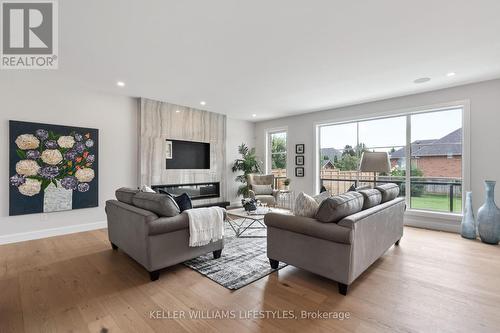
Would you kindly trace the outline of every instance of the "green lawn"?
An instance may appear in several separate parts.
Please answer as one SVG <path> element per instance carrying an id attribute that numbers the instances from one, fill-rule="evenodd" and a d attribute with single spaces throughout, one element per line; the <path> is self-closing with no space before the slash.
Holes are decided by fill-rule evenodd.
<path id="1" fill-rule="evenodd" d="M 428 210 L 448 212 L 450 211 L 450 201 L 448 195 L 429 194 L 425 194 L 420 197 L 411 197 L 411 208 L 416 209 Z M 461 213 L 462 207 L 462 202 L 461 197 L 455 197 L 453 204 L 453 213 Z"/>

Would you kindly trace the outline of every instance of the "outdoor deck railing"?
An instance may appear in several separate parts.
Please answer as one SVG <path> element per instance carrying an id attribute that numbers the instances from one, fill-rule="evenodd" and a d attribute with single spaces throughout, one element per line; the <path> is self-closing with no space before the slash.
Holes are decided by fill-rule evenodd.
<path id="1" fill-rule="evenodd" d="M 460 179 L 450 179 L 436 178 L 433 180 L 430 178 L 420 178 L 411 179 L 412 193 L 411 198 L 420 196 L 412 192 L 419 192 L 421 196 L 423 193 L 447 195 L 449 200 L 448 208 L 449 212 L 461 211 L 461 207 L 455 207 L 455 200 L 459 197 L 461 200 L 462 183 Z M 334 178 L 321 178 L 320 183 L 321 187 L 324 187 L 332 192 L 332 194 L 339 194 L 348 190 L 351 185 L 360 186 L 374 183 L 374 179 L 364 179 L 357 181 L 352 179 Z M 376 184 L 393 183 L 397 184 L 400 188 L 400 195 L 405 196 L 405 179 L 402 177 L 392 177 L 382 176 L 377 179 Z M 433 210 L 430 206 L 429 210 Z"/>

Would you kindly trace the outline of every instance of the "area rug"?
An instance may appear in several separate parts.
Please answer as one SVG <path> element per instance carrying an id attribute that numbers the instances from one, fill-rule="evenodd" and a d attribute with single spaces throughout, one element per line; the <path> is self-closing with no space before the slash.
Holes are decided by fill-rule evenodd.
<path id="1" fill-rule="evenodd" d="M 193 269 L 217 283 L 231 290 L 237 290 L 268 275 L 273 272 L 287 266 L 282 262 L 277 269 L 271 269 L 267 255 L 267 241 L 266 237 L 258 238 L 236 238 L 233 230 L 227 225 L 225 231 L 225 236 L 224 247 L 221 258 L 214 260 L 212 253 L 207 254 L 188 261 L 184 262 L 185 265 Z M 250 230 L 247 235 L 256 236 L 266 236 L 266 230 Z"/>

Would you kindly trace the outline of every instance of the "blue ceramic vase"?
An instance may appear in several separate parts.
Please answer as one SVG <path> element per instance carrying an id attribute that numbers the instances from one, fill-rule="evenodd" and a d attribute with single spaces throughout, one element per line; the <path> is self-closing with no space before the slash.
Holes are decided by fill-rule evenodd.
<path id="1" fill-rule="evenodd" d="M 494 190 L 496 182 L 494 181 L 485 181 L 486 196 L 486 200 L 484 204 L 479 208 L 477 217 L 478 227 L 478 232 L 481 239 L 484 243 L 497 245 L 499 243 L 500 233 L 500 211 L 496 205 L 494 199 Z"/>
<path id="2" fill-rule="evenodd" d="M 476 227 L 472 205 L 472 192 L 466 192 L 466 198 L 464 212 L 462 221 L 461 226 L 461 236 L 468 239 L 476 239 Z"/>

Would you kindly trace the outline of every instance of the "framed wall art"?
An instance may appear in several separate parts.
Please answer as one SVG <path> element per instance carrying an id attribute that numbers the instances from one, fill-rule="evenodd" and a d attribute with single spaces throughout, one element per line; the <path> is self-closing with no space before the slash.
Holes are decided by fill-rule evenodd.
<path id="1" fill-rule="evenodd" d="M 304 177 L 304 168 L 302 167 L 296 167 L 295 170 L 295 176 L 298 177 Z"/>
<path id="2" fill-rule="evenodd" d="M 99 141 L 97 129 L 15 121 L 9 121 L 9 216 L 37 213 L 44 213 L 94 207 L 98 207 L 98 145 Z"/>

